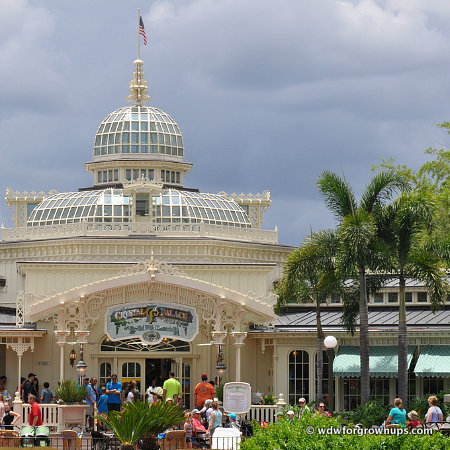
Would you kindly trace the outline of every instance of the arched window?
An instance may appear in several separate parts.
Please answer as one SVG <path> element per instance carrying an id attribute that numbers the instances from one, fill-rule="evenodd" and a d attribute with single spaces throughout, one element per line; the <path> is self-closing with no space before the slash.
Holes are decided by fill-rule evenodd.
<path id="1" fill-rule="evenodd" d="M 299 397 L 304 397 L 308 403 L 309 399 L 309 354 L 303 350 L 295 350 L 289 353 L 289 404 L 296 404 Z"/>

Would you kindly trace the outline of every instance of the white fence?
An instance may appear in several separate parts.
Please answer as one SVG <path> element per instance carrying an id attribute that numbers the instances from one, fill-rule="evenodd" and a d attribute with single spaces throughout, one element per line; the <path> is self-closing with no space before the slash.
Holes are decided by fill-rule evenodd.
<path id="1" fill-rule="evenodd" d="M 245 420 L 250 421 L 273 423 L 276 421 L 276 414 L 278 411 L 277 405 L 252 405 L 249 413 L 245 416 Z"/>
<path id="2" fill-rule="evenodd" d="M 259 242 L 275 244 L 278 242 L 278 231 L 247 228 L 234 227 L 204 223 L 192 224 L 162 224 L 140 223 L 101 223 L 82 222 L 78 223 L 53 225 L 35 227 L 1 228 L 1 241 L 38 240 L 36 239 L 90 236 L 129 236 L 133 235 L 142 236 L 187 237 L 210 237 L 250 242 Z"/>
<path id="3" fill-rule="evenodd" d="M 58 427 L 58 404 L 40 404 L 41 409 L 43 417 L 43 421 L 44 425 L 51 427 Z M 20 399 L 15 399 L 13 403 L 13 407 L 14 411 L 21 415 L 21 419 L 15 424 L 20 427 L 24 424 L 28 424 L 31 406 L 26 403 L 22 403 Z"/>

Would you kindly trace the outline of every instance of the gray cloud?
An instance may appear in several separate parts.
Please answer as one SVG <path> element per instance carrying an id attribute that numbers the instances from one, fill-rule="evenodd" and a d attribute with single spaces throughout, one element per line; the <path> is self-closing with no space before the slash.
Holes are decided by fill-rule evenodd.
<path id="1" fill-rule="evenodd" d="M 416 168 L 426 159 L 422 151 L 430 145 L 441 146 L 447 139 L 434 125 L 447 119 L 450 94 L 449 71 L 450 3 L 444 0 L 343 1 L 329 0 L 318 2 L 287 0 L 272 2 L 228 0 L 128 1 L 64 2 L 49 0 L 40 6 L 25 0 L 4 0 L 0 20 L 0 85 L 1 185 L 19 190 L 72 190 L 91 184 L 91 177 L 84 172 L 83 163 L 91 159 L 93 137 L 100 121 L 111 111 L 124 105 L 136 53 L 136 8 L 141 6 L 150 45 L 141 49 L 153 104 L 170 113 L 183 130 L 187 159 L 196 165 L 185 183 L 212 192 L 254 192 L 271 189 L 273 204 L 266 217 L 266 228 L 279 227 L 280 242 L 297 245 L 311 229 L 333 226 L 333 219 L 324 207 L 314 184 L 323 169 L 342 171 L 358 192 L 371 177 L 370 166 L 389 156 Z M 9 211 L 3 204 L 0 208 L 1 221 L 9 225 Z"/>

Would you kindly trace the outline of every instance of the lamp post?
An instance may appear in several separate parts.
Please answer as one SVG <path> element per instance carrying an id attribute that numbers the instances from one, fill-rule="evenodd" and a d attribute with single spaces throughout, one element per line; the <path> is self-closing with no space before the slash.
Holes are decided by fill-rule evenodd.
<path id="1" fill-rule="evenodd" d="M 225 373 L 227 368 L 224 362 L 223 361 L 223 353 L 221 348 L 221 344 L 218 347 L 218 353 L 216 369 L 217 371 L 218 384 L 220 385 L 221 378 L 223 377 Z"/>
<path id="2" fill-rule="evenodd" d="M 328 404 L 330 412 L 334 411 L 335 407 L 334 390 L 334 383 L 333 364 L 335 353 L 335 349 L 337 345 L 337 340 L 334 336 L 326 336 L 324 340 L 324 344 L 327 350 L 328 362 L 328 395 L 329 399 Z"/>
<path id="3" fill-rule="evenodd" d="M 79 384 L 82 385 L 83 383 L 83 376 L 86 372 L 87 366 L 85 362 L 83 360 L 83 344 L 80 344 L 80 359 L 76 366 L 76 368 L 79 378 Z"/>

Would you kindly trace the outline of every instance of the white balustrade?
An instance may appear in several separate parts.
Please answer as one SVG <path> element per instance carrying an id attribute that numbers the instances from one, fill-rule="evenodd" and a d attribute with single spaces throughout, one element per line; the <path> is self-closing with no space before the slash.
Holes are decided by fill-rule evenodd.
<path id="1" fill-rule="evenodd" d="M 100 223 L 82 222 L 78 223 L 30 227 L 1 228 L 1 241 L 35 240 L 49 238 L 60 238 L 84 236 L 128 236 L 133 235 L 179 237 L 211 237 L 242 241 L 259 242 L 275 244 L 278 242 L 278 231 L 217 225 L 205 223 L 191 224 L 161 224 L 139 223 Z"/>
<path id="2" fill-rule="evenodd" d="M 276 422 L 275 415 L 277 411 L 277 405 L 252 405 L 250 411 L 245 417 L 245 419 L 251 422 L 252 421 L 272 423 Z"/>
<path id="3" fill-rule="evenodd" d="M 58 404 L 53 403 L 51 404 L 40 404 L 42 415 L 43 425 L 50 427 L 58 427 Z M 27 403 L 23 403 L 16 397 L 13 403 L 13 407 L 14 411 L 20 414 L 21 418 L 16 424 L 19 428 L 24 424 L 28 424 L 31 406 Z"/>

